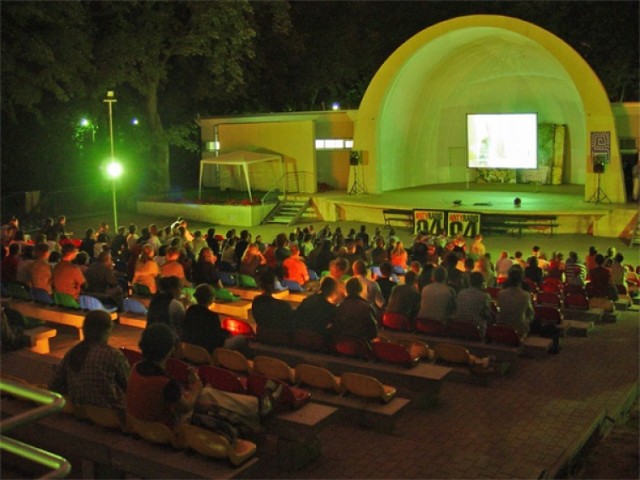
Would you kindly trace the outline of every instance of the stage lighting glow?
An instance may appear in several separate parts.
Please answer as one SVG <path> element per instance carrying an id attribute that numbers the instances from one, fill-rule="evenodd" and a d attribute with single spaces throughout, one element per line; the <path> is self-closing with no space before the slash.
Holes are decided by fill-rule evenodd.
<path id="1" fill-rule="evenodd" d="M 340 104 L 336 102 L 335 101 L 332 105 L 332 110 L 336 111 L 340 109 Z"/>
<path id="2" fill-rule="evenodd" d="M 123 168 L 121 164 L 118 162 L 114 160 L 112 160 L 107 166 L 107 173 L 110 178 L 115 179 L 121 176 L 123 172 Z"/>
<path id="3" fill-rule="evenodd" d="M 537 169 L 537 113 L 519 113 L 517 114 L 467 114 L 467 156 L 469 168 L 525 169 Z"/>
<path id="4" fill-rule="evenodd" d="M 135 126 L 139 125 L 139 121 L 138 119 L 134 117 L 131 121 L 131 124 Z"/>
<path id="5" fill-rule="evenodd" d="M 80 126 L 85 127 L 86 127 L 90 125 L 90 121 L 86 118 L 82 118 L 80 121 Z"/>

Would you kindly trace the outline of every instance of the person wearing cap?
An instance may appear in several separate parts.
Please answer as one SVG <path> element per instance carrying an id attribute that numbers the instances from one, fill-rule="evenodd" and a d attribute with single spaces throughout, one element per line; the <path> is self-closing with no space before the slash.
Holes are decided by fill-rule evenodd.
<path id="1" fill-rule="evenodd" d="M 222 329 L 220 319 L 217 313 L 210 310 L 209 307 L 213 301 L 215 296 L 213 287 L 208 284 L 201 284 L 196 287 L 193 295 L 198 303 L 190 306 L 185 314 L 181 336 L 181 341 L 203 347 L 209 352 L 213 352 L 217 347 L 223 347 L 236 350 L 240 349 L 246 345 L 246 338 L 242 336 L 231 336 L 226 330 Z"/>

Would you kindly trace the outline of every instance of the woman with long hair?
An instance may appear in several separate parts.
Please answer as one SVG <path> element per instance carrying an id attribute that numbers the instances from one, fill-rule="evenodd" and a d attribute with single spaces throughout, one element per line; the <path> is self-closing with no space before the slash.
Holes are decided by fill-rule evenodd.
<path id="1" fill-rule="evenodd" d="M 255 276 L 257 269 L 261 266 L 267 263 L 266 259 L 260 251 L 257 243 L 251 243 L 247 248 L 244 253 L 242 257 L 241 262 L 239 269 L 239 273 L 252 276 Z"/>
<path id="2" fill-rule="evenodd" d="M 142 249 L 137 261 L 136 260 L 134 275 L 132 281 L 133 284 L 140 284 L 146 286 L 153 295 L 157 292 L 157 287 L 156 280 L 160 274 L 160 269 L 158 265 L 154 260 L 155 253 L 152 245 L 146 244 Z"/>
<path id="3" fill-rule="evenodd" d="M 407 268 L 408 254 L 403 245 L 402 241 L 397 241 L 394 248 L 390 253 L 390 262 L 393 267 L 398 267 L 406 272 Z"/>
<path id="4" fill-rule="evenodd" d="M 112 321 L 109 313 L 101 310 L 93 310 L 87 313 L 83 325 L 84 339 L 68 351 L 57 368 L 49 385 L 50 389 L 68 397 L 74 405 L 89 405 L 113 408 L 124 412 L 125 404 L 125 395 L 129 373 L 129 365 L 124 355 L 117 349 L 108 345 L 112 327 Z"/>

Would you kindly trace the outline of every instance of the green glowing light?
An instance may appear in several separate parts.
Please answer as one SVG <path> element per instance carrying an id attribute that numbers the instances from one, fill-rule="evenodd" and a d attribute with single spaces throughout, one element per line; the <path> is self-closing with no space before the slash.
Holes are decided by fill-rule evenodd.
<path id="1" fill-rule="evenodd" d="M 115 179 L 121 176 L 123 172 L 123 169 L 122 165 L 118 162 L 114 160 L 112 160 L 107 166 L 107 173 L 110 178 Z"/>

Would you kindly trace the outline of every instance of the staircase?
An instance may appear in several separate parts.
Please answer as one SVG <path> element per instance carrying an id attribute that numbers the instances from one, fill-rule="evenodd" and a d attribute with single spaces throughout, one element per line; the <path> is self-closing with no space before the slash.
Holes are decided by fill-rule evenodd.
<path id="1" fill-rule="evenodd" d="M 276 224 L 293 225 L 297 223 L 309 223 L 322 220 L 312 203 L 310 198 L 304 200 L 289 198 L 283 198 L 264 219 L 260 224 Z"/>
<path id="2" fill-rule="evenodd" d="M 632 245 L 640 245 L 640 216 L 639 216 L 635 229 L 632 235 L 631 244 Z"/>

